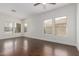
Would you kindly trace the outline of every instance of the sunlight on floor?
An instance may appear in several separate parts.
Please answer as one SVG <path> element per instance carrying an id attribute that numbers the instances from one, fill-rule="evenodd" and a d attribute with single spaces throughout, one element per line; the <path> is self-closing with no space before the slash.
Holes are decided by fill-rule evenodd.
<path id="1" fill-rule="evenodd" d="M 58 48 L 55 48 L 54 50 L 54 54 L 57 56 L 67 56 L 68 54 L 67 50 L 62 49 Z"/>
<path id="2" fill-rule="evenodd" d="M 52 53 L 53 51 L 52 47 L 47 45 L 44 45 L 44 55 L 48 55 L 47 56 L 49 55 L 50 56 L 54 54 Z"/>

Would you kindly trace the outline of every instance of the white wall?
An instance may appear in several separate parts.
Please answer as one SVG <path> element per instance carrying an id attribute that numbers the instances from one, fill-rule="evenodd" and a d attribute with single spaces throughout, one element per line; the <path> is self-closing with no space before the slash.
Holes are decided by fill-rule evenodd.
<path id="1" fill-rule="evenodd" d="M 10 23 L 18 23 L 16 22 L 20 23 L 20 20 L 15 18 L 10 15 L 9 15 L 6 13 L 0 12 L 0 39 L 10 38 L 15 37 L 21 36 L 21 33 L 8 33 L 4 32 L 4 28 L 5 24 Z"/>
<path id="2" fill-rule="evenodd" d="M 36 15 L 34 17 L 30 17 L 32 18 L 26 20 L 26 21 L 28 25 L 28 32 L 25 33 L 25 36 L 28 37 L 37 38 L 43 40 L 47 40 L 48 41 L 60 43 L 65 44 L 76 46 L 76 28 L 75 30 L 76 26 L 76 4 L 72 4 L 65 6 L 54 10 L 48 11 L 48 12 Z M 69 27 L 68 25 L 69 31 L 69 35 L 65 37 L 56 37 L 53 35 L 45 35 L 43 31 L 43 22 L 44 20 L 52 18 L 54 16 L 55 17 L 68 16 L 68 21 L 69 19 L 68 23 L 69 21 Z"/>
<path id="3" fill-rule="evenodd" d="M 77 34 L 77 47 L 79 51 L 79 4 L 77 4 L 77 25 L 76 23 L 77 27 L 77 32 L 76 30 Z"/>

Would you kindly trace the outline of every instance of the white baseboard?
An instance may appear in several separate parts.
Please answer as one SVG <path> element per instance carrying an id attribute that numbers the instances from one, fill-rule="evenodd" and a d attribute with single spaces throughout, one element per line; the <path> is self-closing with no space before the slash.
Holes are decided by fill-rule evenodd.
<path id="1" fill-rule="evenodd" d="M 28 36 L 23 36 L 25 37 L 37 39 L 46 41 L 53 42 L 57 43 L 62 44 L 73 46 L 77 47 L 76 46 L 76 44 L 68 43 L 61 42 L 53 40 L 51 40 L 44 38 L 40 37 L 40 38 L 35 36 L 31 36 L 27 35 Z"/>

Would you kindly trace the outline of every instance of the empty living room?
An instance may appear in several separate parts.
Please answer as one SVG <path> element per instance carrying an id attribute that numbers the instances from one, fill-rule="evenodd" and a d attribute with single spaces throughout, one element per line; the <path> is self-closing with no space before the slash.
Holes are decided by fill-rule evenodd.
<path id="1" fill-rule="evenodd" d="M 79 56 L 79 36 L 77 35 L 79 35 L 78 31 L 79 33 L 79 3 L 0 3 L 0 56 Z"/>

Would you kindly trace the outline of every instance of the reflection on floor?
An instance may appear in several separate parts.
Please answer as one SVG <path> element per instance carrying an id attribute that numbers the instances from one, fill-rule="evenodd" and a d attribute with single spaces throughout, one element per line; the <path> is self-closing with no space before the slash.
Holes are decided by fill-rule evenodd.
<path id="1" fill-rule="evenodd" d="M 8 57 L 8 55 L 17 56 L 75 56 L 79 55 L 79 54 L 76 48 L 72 46 L 69 46 L 55 43 L 48 42 L 34 39 L 27 38 L 21 37 L 17 38 L 8 39 L 0 40 L 0 55 L 3 56 L 7 55 Z"/>

